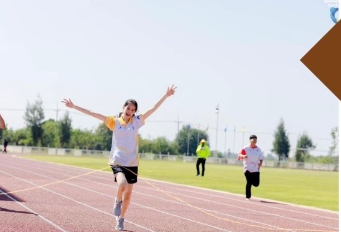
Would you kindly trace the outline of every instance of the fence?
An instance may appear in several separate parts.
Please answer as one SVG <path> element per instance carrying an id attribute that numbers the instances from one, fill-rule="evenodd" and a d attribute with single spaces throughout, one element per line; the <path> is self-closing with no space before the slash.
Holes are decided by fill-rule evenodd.
<path id="1" fill-rule="evenodd" d="M 7 148 L 8 153 L 29 154 L 35 155 L 36 154 L 66 156 L 64 155 L 77 156 L 99 156 L 108 157 L 110 153 L 109 151 L 87 150 L 72 149 L 54 148 L 39 147 L 17 146 L 13 146 L 9 145 Z M 339 171 L 339 164 L 325 164 L 315 163 L 295 162 L 285 161 L 267 160 L 263 160 L 263 167 L 280 168 L 302 169 L 309 170 L 334 171 Z M 140 153 L 140 159 L 151 160 L 165 160 L 177 162 L 196 162 L 197 158 L 194 156 L 170 155 L 146 153 Z M 236 165 L 241 166 L 243 162 L 236 159 L 223 158 L 213 157 L 209 157 L 206 162 L 207 163 L 228 165 Z M 0 149 L 3 150 L 3 146 L 0 144 Z"/>

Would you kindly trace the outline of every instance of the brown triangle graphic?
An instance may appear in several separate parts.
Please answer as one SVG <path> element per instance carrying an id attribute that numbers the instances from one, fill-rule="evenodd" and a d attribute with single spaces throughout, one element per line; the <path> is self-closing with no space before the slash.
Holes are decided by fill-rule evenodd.
<path id="1" fill-rule="evenodd" d="M 301 58 L 301 62 L 333 93 L 341 101 L 341 39 L 341 20 L 340 20 L 321 38 L 308 52 Z"/>

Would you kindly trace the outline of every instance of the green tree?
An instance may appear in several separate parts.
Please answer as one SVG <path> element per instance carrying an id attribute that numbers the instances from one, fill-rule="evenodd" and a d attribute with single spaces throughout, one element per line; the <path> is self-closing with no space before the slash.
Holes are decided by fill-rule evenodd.
<path id="1" fill-rule="evenodd" d="M 6 128 L 1 130 L 0 128 L 0 131 L 2 131 L 2 135 L 1 140 L 0 140 L 2 144 L 4 143 L 4 139 L 7 139 L 9 141 L 9 145 L 10 143 L 12 144 L 14 140 L 14 135 L 15 131 L 11 128 L 6 127 Z"/>
<path id="2" fill-rule="evenodd" d="M 193 129 L 189 126 L 183 126 L 183 127 L 179 132 L 177 135 L 175 140 L 178 145 L 178 150 L 180 154 L 187 154 L 187 149 L 190 156 L 191 155 L 196 155 L 196 149 L 198 145 L 198 140 L 200 141 L 202 139 L 206 139 L 204 140 L 208 141 L 208 136 L 206 132 L 197 129 Z M 198 138 L 198 134 L 199 136 L 199 140 Z"/>
<path id="3" fill-rule="evenodd" d="M 3 137 L 0 141 L 3 143 L 5 138 L 7 138 L 9 142 L 9 144 L 18 145 L 29 146 L 33 146 L 33 145 L 30 128 L 26 128 L 15 130 L 12 129 L 7 127 L 3 132 Z"/>
<path id="4" fill-rule="evenodd" d="M 41 99 L 40 95 L 38 93 L 38 96 L 34 104 L 27 103 L 26 111 L 24 117 L 26 124 L 31 130 L 31 133 L 34 147 L 35 146 L 37 146 L 39 141 L 41 146 L 44 146 L 43 137 L 43 131 L 42 124 L 44 120 L 45 117 L 43 107 L 43 102 Z"/>
<path id="5" fill-rule="evenodd" d="M 92 131 L 88 130 L 84 130 L 76 129 L 74 130 L 72 130 L 70 146 L 71 148 L 89 150 L 94 150 L 95 148 L 95 140 Z"/>
<path id="6" fill-rule="evenodd" d="M 168 152 L 168 142 L 166 138 L 164 137 L 160 137 L 156 138 L 153 142 L 152 140 L 152 153 L 161 154 L 167 154 Z"/>
<path id="7" fill-rule="evenodd" d="M 278 125 L 274 135 L 275 139 L 273 142 L 273 147 L 272 151 L 276 154 L 278 155 L 279 161 L 287 159 L 289 157 L 290 145 L 290 144 L 287 133 L 286 132 L 284 123 L 283 119 L 281 119 Z"/>
<path id="8" fill-rule="evenodd" d="M 311 163 L 315 163 L 330 164 L 334 164 L 338 165 L 339 163 L 339 157 L 337 156 L 310 156 L 308 162 Z"/>
<path id="9" fill-rule="evenodd" d="M 158 137 L 158 138 L 153 141 L 152 140 L 152 144 L 151 148 L 153 153 L 160 154 L 160 153 L 163 154 L 177 155 L 178 153 L 177 148 L 178 148 L 176 143 L 168 141 L 165 137 Z"/>
<path id="10" fill-rule="evenodd" d="M 15 145 L 26 146 L 33 146 L 33 142 L 30 129 L 28 128 L 21 128 L 23 129 L 19 129 L 14 132 L 14 138 L 13 142 Z"/>
<path id="11" fill-rule="evenodd" d="M 67 146 L 69 143 L 71 138 L 72 128 L 72 121 L 70 117 L 69 116 L 69 112 L 66 112 L 62 120 L 60 120 L 59 125 L 59 136 L 60 144 L 62 148 L 67 147 Z"/>
<path id="12" fill-rule="evenodd" d="M 58 133 L 58 123 L 54 122 L 56 121 L 52 119 L 48 119 L 50 120 L 45 121 L 42 125 L 43 132 L 44 142 L 47 147 L 60 147 L 60 145 Z"/>
<path id="13" fill-rule="evenodd" d="M 112 134 L 113 132 L 103 123 L 101 123 L 97 128 L 95 132 L 95 144 L 96 142 L 95 149 L 98 150 L 105 150 L 110 151 L 112 142 Z"/>
<path id="14" fill-rule="evenodd" d="M 303 133 L 298 139 L 296 147 L 295 158 L 296 161 L 299 162 L 303 162 L 307 161 L 310 157 L 309 150 L 315 149 L 316 146 L 314 145 L 312 139 L 305 133 Z"/>
<path id="15" fill-rule="evenodd" d="M 147 153 L 152 152 L 152 150 L 153 142 L 151 140 L 145 139 L 143 139 L 139 134 L 139 152 L 142 153 Z"/>
<path id="16" fill-rule="evenodd" d="M 333 129 L 332 127 L 331 134 L 332 140 L 332 144 L 329 148 L 329 155 L 332 156 L 335 152 L 336 149 L 338 145 L 339 138 L 339 134 L 338 127 L 334 127 Z"/>
<path id="17" fill-rule="evenodd" d="M 0 129 L 0 142 L 3 137 L 3 129 Z"/>

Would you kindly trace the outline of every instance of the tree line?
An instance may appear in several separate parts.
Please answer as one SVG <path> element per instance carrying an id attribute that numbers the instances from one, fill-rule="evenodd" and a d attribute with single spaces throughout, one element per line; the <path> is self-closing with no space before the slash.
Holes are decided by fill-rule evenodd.
<path id="1" fill-rule="evenodd" d="M 43 107 L 43 102 L 39 95 L 36 101 L 32 104 L 28 102 L 26 108 L 24 116 L 26 127 L 16 130 L 11 129 L 0 130 L 0 137 L 3 141 L 6 137 L 10 144 L 24 146 L 63 148 L 91 150 L 104 150 L 109 151 L 111 147 L 112 132 L 106 127 L 104 123 L 100 123 L 94 130 L 72 128 L 72 121 L 67 111 L 61 119 L 57 121 L 52 119 L 45 120 L 45 115 Z M 185 126 L 176 135 L 175 141 L 171 141 L 161 136 L 153 140 L 146 139 L 139 135 L 140 146 L 139 151 L 143 153 L 165 154 L 178 155 L 189 155 L 194 154 L 199 140 L 204 139 L 209 141 L 209 137 L 206 131 Z M 328 156 L 314 157 L 309 154 L 316 146 L 306 132 L 299 135 L 295 150 L 295 161 L 299 162 L 316 161 L 326 163 L 331 163 L 338 162 L 338 155 L 337 151 L 338 143 L 338 126 L 331 129 L 332 144 L 330 145 Z M 291 146 L 285 127 L 284 120 L 281 119 L 274 133 L 274 138 L 272 152 L 277 155 L 278 161 L 287 160 L 289 157 L 289 153 Z M 229 151 L 227 155 L 216 151 L 218 157 L 236 156 Z"/>

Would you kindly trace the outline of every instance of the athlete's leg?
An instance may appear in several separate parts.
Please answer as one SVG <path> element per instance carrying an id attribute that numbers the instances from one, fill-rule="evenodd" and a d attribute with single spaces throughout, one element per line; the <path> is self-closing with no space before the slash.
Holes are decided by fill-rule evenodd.
<path id="1" fill-rule="evenodd" d="M 247 199 L 251 198 L 251 192 L 252 180 L 251 173 L 248 171 L 247 170 L 244 174 L 246 178 L 246 190 L 245 195 L 246 193 L 246 198 L 249 198 Z"/>
<path id="2" fill-rule="evenodd" d="M 125 188 L 123 195 L 122 209 L 120 217 L 123 218 L 125 217 L 125 214 L 127 210 L 130 203 L 132 193 L 133 189 L 133 184 L 128 184 Z"/>

